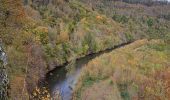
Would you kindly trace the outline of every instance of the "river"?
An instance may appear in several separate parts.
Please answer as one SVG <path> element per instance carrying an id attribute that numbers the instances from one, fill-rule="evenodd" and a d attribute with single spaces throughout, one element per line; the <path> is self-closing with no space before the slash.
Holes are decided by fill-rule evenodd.
<path id="1" fill-rule="evenodd" d="M 56 91 L 59 91 L 60 95 L 62 100 L 70 100 L 72 99 L 72 95 L 77 82 L 81 72 L 82 67 L 90 61 L 95 58 L 105 53 L 108 53 L 115 49 L 122 47 L 131 43 L 133 42 L 127 42 L 129 43 L 124 43 L 120 45 L 114 46 L 113 48 L 107 49 L 103 51 L 100 52 L 87 55 L 86 56 L 76 60 L 72 63 L 71 64 L 67 64 L 63 66 L 57 67 L 53 70 L 48 73 L 46 77 L 46 80 L 48 84 L 48 88 L 49 88 L 51 96 L 53 97 L 56 95 L 54 95 Z"/>

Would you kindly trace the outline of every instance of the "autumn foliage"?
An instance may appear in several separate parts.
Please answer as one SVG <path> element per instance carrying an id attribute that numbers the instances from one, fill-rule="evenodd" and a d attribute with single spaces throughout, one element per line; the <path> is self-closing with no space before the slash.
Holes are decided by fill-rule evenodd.
<path id="1" fill-rule="evenodd" d="M 165 45 L 163 41 L 157 40 L 150 40 L 152 41 L 144 40 L 139 40 L 127 46 L 117 49 L 110 53 L 102 55 L 101 57 L 96 58 L 88 63 L 84 68 L 83 68 L 81 77 L 80 77 L 77 89 L 75 92 L 74 99 L 76 100 L 80 98 L 84 100 L 88 99 L 88 100 L 100 98 L 104 98 L 108 100 L 112 100 L 112 98 L 115 98 L 117 100 L 137 100 L 141 99 L 146 100 L 150 99 L 159 100 L 166 100 L 170 99 L 169 92 L 170 94 L 169 87 L 170 78 L 169 80 L 170 73 L 169 64 L 169 58 L 167 58 L 168 49 L 167 48 L 168 46 L 161 50 L 154 48 L 151 47 L 154 45 Z M 110 98 L 110 93 L 115 94 L 115 96 L 114 97 Z M 111 86 L 113 87 L 111 90 Z M 103 89 L 105 90 L 101 90 L 101 88 Z"/>

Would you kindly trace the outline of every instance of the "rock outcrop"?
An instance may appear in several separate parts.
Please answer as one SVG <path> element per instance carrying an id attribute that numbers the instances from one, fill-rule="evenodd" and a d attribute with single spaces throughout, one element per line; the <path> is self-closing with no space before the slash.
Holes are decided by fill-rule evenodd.
<path id="1" fill-rule="evenodd" d="M 3 52 L 2 47 L 0 44 L 0 100 L 7 100 L 8 98 L 8 88 L 9 84 L 8 86 L 9 82 L 8 77 L 5 66 L 7 64 L 6 55 L 4 51 Z"/>

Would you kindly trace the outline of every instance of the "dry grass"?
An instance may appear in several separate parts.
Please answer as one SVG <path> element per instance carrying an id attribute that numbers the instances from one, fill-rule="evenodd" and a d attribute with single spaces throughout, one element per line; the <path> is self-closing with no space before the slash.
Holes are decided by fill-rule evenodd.
<path id="1" fill-rule="evenodd" d="M 11 99 L 14 100 L 24 100 L 22 99 L 28 100 L 29 98 L 29 96 L 28 96 L 26 88 L 25 89 L 23 85 L 25 84 L 24 81 L 24 76 L 15 76 L 17 77 L 13 77 L 13 78 L 10 83 L 12 84 L 10 84 L 11 90 L 10 91 Z"/>
<path id="2" fill-rule="evenodd" d="M 121 100 L 121 97 L 118 89 L 117 86 L 110 83 L 110 80 L 106 80 L 98 83 L 95 83 L 92 87 L 85 90 L 82 95 L 82 100 Z"/>

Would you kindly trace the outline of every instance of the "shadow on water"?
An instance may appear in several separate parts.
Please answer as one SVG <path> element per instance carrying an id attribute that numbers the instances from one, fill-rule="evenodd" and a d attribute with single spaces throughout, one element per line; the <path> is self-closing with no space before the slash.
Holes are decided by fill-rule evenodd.
<path id="1" fill-rule="evenodd" d="M 133 42 L 127 42 L 129 43 L 124 43 L 120 45 L 114 46 L 113 48 L 107 49 L 103 51 L 97 52 L 99 53 L 94 53 L 87 55 L 84 57 L 80 58 L 76 60 L 75 60 L 74 64 L 72 64 L 68 63 L 62 66 L 58 66 L 53 70 L 49 72 L 46 76 L 46 80 L 48 84 L 48 87 L 52 96 L 54 96 L 54 93 L 57 91 L 61 92 L 60 93 L 61 99 L 64 100 L 70 100 L 72 96 L 73 90 L 75 86 L 80 75 L 81 69 L 83 66 L 93 59 L 105 53 L 108 53 L 115 49 L 122 47 L 131 43 Z M 74 69 L 74 70 L 70 72 L 69 68 Z"/>

